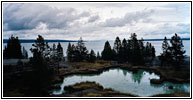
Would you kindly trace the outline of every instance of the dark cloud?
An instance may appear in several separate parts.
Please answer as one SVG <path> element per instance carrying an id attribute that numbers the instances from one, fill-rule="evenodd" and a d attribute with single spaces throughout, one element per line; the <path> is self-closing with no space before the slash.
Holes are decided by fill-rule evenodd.
<path id="1" fill-rule="evenodd" d="M 4 4 L 3 15 L 3 25 L 7 26 L 3 29 L 6 30 L 20 30 L 29 29 L 33 29 L 39 25 L 40 23 L 44 23 L 46 24 L 48 28 L 62 28 L 67 27 L 69 23 L 81 18 L 90 16 L 90 13 L 88 12 L 84 12 L 78 13 L 75 9 L 71 8 L 59 9 L 51 7 L 46 5 L 36 4 L 17 4 L 13 3 L 15 4 Z"/>

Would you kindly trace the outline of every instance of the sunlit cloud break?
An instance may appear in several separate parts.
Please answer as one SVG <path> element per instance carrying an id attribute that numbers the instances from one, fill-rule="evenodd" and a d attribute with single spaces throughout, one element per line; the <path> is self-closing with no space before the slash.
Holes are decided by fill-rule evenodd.
<path id="1" fill-rule="evenodd" d="M 81 37 L 86 40 L 111 40 L 118 36 L 121 38 L 129 38 L 131 33 L 137 33 L 139 39 L 142 37 L 146 39 L 159 38 L 163 38 L 164 36 L 171 37 L 174 33 L 178 33 L 182 38 L 190 38 L 190 3 L 176 2 L 159 2 L 137 3 L 133 2 L 123 3 L 109 3 L 111 2 L 103 3 L 67 3 L 63 2 L 61 3 L 3 3 L 3 38 L 9 38 L 12 34 L 22 39 L 35 39 L 39 33 L 47 39 L 77 40 Z"/>

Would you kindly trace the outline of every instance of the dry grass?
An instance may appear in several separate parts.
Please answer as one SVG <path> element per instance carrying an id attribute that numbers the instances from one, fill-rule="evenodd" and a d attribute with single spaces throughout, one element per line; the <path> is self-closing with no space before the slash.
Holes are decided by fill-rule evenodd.
<path id="1" fill-rule="evenodd" d="M 135 97 L 138 95 L 135 95 L 127 93 L 123 93 L 116 91 L 115 91 L 111 89 L 105 89 L 100 85 L 98 83 L 92 82 L 80 82 L 82 83 L 78 83 L 74 85 L 66 86 L 67 87 L 63 88 L 69 92 L 69 94 L 65 94 L 65 96 L 75 96 L 74 94 L 76 94 L 76 96 L 84 97 L 111 97 L 116 96 L 114 97 L 118 96 L 123 97 L 121 96 L 128 97 Z M 62 96 L 61 94 L 60 96 Z"/>
<path id="2" fill-rule="evenodd" d="M 103 67 L 110 66 L 110 63 L 106 61 L 97 61 L 93 63 L 89 62 L 67 62 L 66 64 L 70 66 L 72 66 L 72 68 L 81 69 L 97 69 Z"/>
<path id="3" fill-rule="evenodd" d="M 89 62 L 66 62 L 65 64 L 70 67 L 66 68 L 60 68 L 59 71 L 60 74 L 58 75 L 61 76 L 68 74 L 79 73 L 86 72 L 84 73 L 91 71 L 89 72 L 93 71 L 97 71 L 98 69 L 102 69 L 106 67 L 110 66 L 110 63 L 106 61 L 97 61 L 93 63 Z"/>
<path id="4" fill-rule="evenodd" d="M 79 90 L 92 89 L 99 89 L 97 90 L 102 89 L 104 88 L 97 83 L 93 82 L 80 82 L 82 83 L 77 83 L 77 84 L 65 87 L 65 89 L 70 90 L 75 90 L 73 91 Z"/>

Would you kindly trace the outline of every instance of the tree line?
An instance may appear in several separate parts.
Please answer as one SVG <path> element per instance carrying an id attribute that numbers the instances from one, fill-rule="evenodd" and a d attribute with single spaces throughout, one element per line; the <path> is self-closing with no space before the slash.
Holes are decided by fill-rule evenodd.
<path id="1" fill-rule="evenodd" d="M 76 44 L 77 45 L 69 43 L 68 45 L 67 52 L 66 51 L 68 61 L 76 62 L 79 61 L 84 61 L 95 62 L 97 59 L 111 61 L 116 61 L 119 63 L 130 63 L 134 65 L 143 65 L 146 63 L 150 63 L 154 60 L 155 56 L 155 52 L 156 52 L 154 47 L 151 43 L 147 42 L 145 44 L 143 39 L 137 39 L 137 37 L 136 33 L 132 33 L 129 39 L 127 41 L 125 38 L 121 41 L 119 37 L 116 37 L 113 47 L 112 48 L 108 40 L 105 43 L 104 48 L 101 53 L 97 52 L 97 56 L 94 51 L 95 50 L 88 51 L 81 37 Z M 185 56 L 184 57 L 185 51 L 184 49 L 183 51 L 183 44 L 181 39 L 176 33 L 175 35 L 171 37 L 170 44 L 169 44 L 166 36 L 164 39 L 162 45 L 162 49 L 163 53 L 162 53 L 158 56 L 160 61 L 161 66 L 177 66 L 181 64 L 179 63 L 183 63 Z M 37 54 L 41 51 L 42 52 L 41 56 L 45 59 L 51 58 L 55 60 L 59 60 L 63 59 L 63 49 L 60 43 L 56 46 L 54 43 L 52 48 L 47 44 L 49 43 L 44 43 L 43 37 L 39 35 L 37 39 L 33 45 L 32 46 L 36 48 L 37 47 L 42 47 L 35 50 L 31 48 L 31 52 Z M 23 52 L 21 49 L 21 45 L 18 38 L 19 37 L 15 37 L 11 36 L 8 41 L 7 45 L 3 51 L 5 59 L 6 58 L 27 58 L 28 54 L 24 47 L 23 48 Z"/>
<path id="2" fill-rule="evenodd" d="M 94 62 L 96 59 L 96 55 L 93 49 L 92 51 L 91 49 L 90 54 L 88 51 L 82 39 L 83 38 L 80 38 L 77 43 L 77 45 L 76 45 L 69 43 L 68 46 L 67 50 L 66 54 L 67 52 L 67 57 L 68 61 L 76 62 L 75 61 L 77 62 L 78 61 L 85 61 Z"/>
<path id="3" fill-rule="evenodd" d="M 113 48 L 111 48 L 111 46 L 109 42 L 107 41 L 106 40 L 104 48 L 101 54 L 102 55 L 102 59 L 105 60 L 113 61 L 117 61 L 121 63 L 126 63 L 124 62 L 131 63 L 134 65 L 142 65 L 146 62 L 151 62 L 155 57 L 155 49 L 153 45 L 152 47 L 152 44 L 148 42 L 144 46 L 144 40 L 142 39 L 138 40 L 137 37 L 138 36 L 134 33 L 132 33 L 130 39 L 127 40 L 124 38 L 121 43 L 121 41 L 119 37 L 116 37 Z"/>

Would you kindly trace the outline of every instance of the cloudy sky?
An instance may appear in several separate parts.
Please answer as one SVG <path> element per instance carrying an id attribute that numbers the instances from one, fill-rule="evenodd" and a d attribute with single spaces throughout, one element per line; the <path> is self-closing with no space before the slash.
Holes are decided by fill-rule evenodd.
<path id="1" fill-rule="evenodd" d="M 184 3 L 180 2 L 178 3 L 172 2 L 146 3 L 135 2 L 121 3 L 116 2 L 114 3 L 106 3 L 102 2 L 96 3 L 61 3 L 3 3 L 3 38 L 7 38 L 12 35 L 17 36 L 21 39 L 35 39 L 39 33 L 41 35 L 45 38 L 50 39 L 76 40 L 80 38 L 78 37 L 83 37 L 84 40 L 114 40 L 117 35 L 121 38 L 129 38 L 131 33 L 137 33 L 138 37 L 139 38 L 143 37 L 144 39 L 157 38 L 163 38 L 164 36 L 171 37 L 174 33 L 178 33 L 183 38 L 190 37 L 190 3 Z"/>

